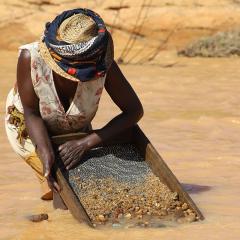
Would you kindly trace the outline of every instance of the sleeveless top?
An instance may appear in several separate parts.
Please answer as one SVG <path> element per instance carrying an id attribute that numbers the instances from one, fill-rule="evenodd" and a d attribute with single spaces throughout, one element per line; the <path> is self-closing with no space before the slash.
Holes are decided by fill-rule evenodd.
<path id="1" fill-rule="evenodd" d="M 57 93 L 53 79 L 52 69 L 44 62 L 38 50 L 38 42 L 35 42 L 19 47 L 19 53 L 24 49 L 29 50 L 31 57 L 31 75 L 33 87 L 36 94 L 39 99 L 39 106 L 40 114 L 50 134 L 54 135 L 58 135 L 80 131 L 85 131 L 89 129 L 89 126 L 96 113 L 101 95 L 104 87 L 105 77 L 102 77 L 96 80 L 85 82 L 78 82 L 76 91 L 72 101 L 66 112 L 63 107 Z M 26 132 L 23 112 L 23 108 L 19 94 L 16 87 L 13 87 L 10 91 L 7 97 L 6 106 L 5 127 L 8 139 L 14 151 L 22 157 L 25 158 L 35 151 L 35 147 Z"/>
<path id="2" fill-rule="evenodd" d="M 57 93 L 53 79 L 52 69 L 46 64 L 39 53 L 38 42 L 34 42 L 20 47 L 19 50 L 25 49 L 29 50 L 31 57 L 31 76 L 34 90 L 39 100 L 39 108 L 42 119 L 43 119 L 48 130 L 51 134 L 56 135 L 80 131 L 89 125 L 97 112 L 99 101 L 104 87 L 105 77 L 101 77 L 96 80 L 85 82 L 78 82 L 75 94 L 69 107 L 66 112 L 62 105 Z M 23 113 L 23 109 L 18 92 L 14 97 L 14 104 L 19 111 Z"/>

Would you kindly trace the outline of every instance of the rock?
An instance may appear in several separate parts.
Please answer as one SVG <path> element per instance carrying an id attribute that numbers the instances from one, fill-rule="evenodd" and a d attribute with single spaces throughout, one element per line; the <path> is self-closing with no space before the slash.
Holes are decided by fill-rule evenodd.
<path id="1" fill-rule="evenodd" d="M 126 213 L 124 217 L 128 219 L 132 218 L 131 217 L 131 215 L 132 214 L 128 213 L 127 214 Z"/>
<path id="2" fill-rule="evenodd" d="M 48 220 L 48 214 L 42 213 L 43 214 L 38 214 L 29 216 L 28 219 L 33 222 L 40 222 L 46 220 Z"/>
<path id="3" fill-rule="evenodd" d="M 187 210 L 188 209 L 188 205 L 185 203 L 183 203 L 182 206 L 182 210 Z"/>
<path id="4" fill-rule="evenodd" d="M 98 217 L 97 217 L 99 221 L 103 222 L 104 220 L 105 222 L 105 218 L 104 215 L 100 215 L 102 214 L 98 215 Z"/>
<path id="5" fill-rule="evenodd" d="M 138 211 L 140 209 L 137 205 L 137 207 L 135 207 L 135 211 Z"/>
<path id="6" fill-rule="evenodd" d="M 190 223 L 196 221 L 196 217 L 195 214 L 191 214 L 185 217 L 186 221 L 186 222 Z"/>
<path id="7" fill-rule="evenodd" d="M 160 204 L 159 203 L 155 203 L 155 205 L 158 209 L 160 206 Z"/>
<path id="8" fill-rule="evenodd" d="M 167 210 L 163 209 L 160 211 L 160 215 L 162 216 L 166 216 L 168 214 Z"/>
<path id="9" fill-rule="evenodd" d="M 189 214 L 193 213 L 191 209 L 187 209 L 186 212 Z"/>
<path id="10" fill-rule="evenodd" d="M 147 221 L 144 222 L 144 227 L 148 227 L 149 226 L 149 222 Z"/>
<path id="11" fill-rule="evenodd" d="M 178 209 L 174 212 L 174 216 L 177 220 L 178 219 L 184 216 L 184 213 L 182 209 Z"/>
<path id="12" fill-rule="evenodd" d="M 135 213 L 138 215 L 142 214 L 142 209 L 140 209 Z"/>
<path id="13" fill-rule="evenodd" d="M 121 213 L 119 214 L 118 214 L 117 218 L 119 219 L 123 217 L 123 214 Z"/>
<path id="14" fill-rule="evenodd" d="M 121 224 L 117 223 L 113 223 L 112 226 L 114 228 L 120 228 L 121 226 Z"/>

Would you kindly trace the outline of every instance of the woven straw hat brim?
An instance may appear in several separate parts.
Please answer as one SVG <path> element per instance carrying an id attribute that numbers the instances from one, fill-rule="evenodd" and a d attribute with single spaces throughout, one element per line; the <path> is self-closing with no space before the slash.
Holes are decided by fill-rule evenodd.
<path id="1" fill-rule="evenodd" d="M 70 80 L 79 82 L 80 80 L 79 79 L 67 73 L 60 67 L 58 65 L 54 60 L 51 55 L 45 43 L 40 38 L 39 47 L 39 51 L 41 56 L 45 62 L 54 72 L 63 77 Z M 105 61 L 107 66 L 107 70 L 109 69 L 113 61 L 114 57 L 114 50 L 113 41 L 111 36 L 109 33 L 109 39 L 106 53 L 105 57 Z M 97 77 L 92 79 L 93 80 L 97 79 Z"/>

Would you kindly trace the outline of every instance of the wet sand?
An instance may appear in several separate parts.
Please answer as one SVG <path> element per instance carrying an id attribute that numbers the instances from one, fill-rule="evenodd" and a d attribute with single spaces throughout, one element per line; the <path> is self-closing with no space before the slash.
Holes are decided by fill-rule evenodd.
<path id="1" fill-rule="evenodd" d="M 178 62 L 173 67 L 167 68 L 156 66 L 120 66 L 138 94 L 144 106 L 145 114 L 140 125 L 181 183 L 183 183 L 193 199 L 205 216 L 206 221 L 172 227 L 156 229 L 132 229 L 120 230 L 112 229 L 101 231 L 91 229 L 83 224 L 77 223 L 68 211 L 53 210 L 50 202 L 44 202 L 39 199 L 39 186 L 36 178 L 29 167 L 12 151 L 7 141 L 2 120 L 0 127 L 1 148 L 0 155 L 0 236 L 0 240 L 17 239 L 27 240 L 84 239 L 175 239 L 239 239 L 240 233 L 240 190 L 239 186 L 240 178 L 239 144 L 240 138 L 240 119 L 239 108 L 240 96 L 239 92 L 240 84 L 239 78 L 240 74 L 240 59 L 236 58 L 226 59 L 189 59 L 176 57 L 172 52 L 161 53 L 161 63 L 172 62 Z M 15 81 L 15 73 L 16 53 L 9 51 L 1 51 L 0 68 L 1 87 L 0 94 L 1 120 L 4 116 L 4 103 L 7 92 Z M 100 104 L 100 108 L 94 123 L 94 127 L 101 127 L 119 111 L 111 102 L 105 92 Z M 38 223 L 32 223 L 25 217 L 36 213 L 49 213 L 49 220 Z"/>

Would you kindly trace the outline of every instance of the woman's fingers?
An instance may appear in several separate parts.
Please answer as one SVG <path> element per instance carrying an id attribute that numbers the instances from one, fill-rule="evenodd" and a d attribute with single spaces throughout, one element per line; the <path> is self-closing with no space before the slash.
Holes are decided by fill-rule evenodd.
<path id="1" fill-rule="evenodd" d="M 78 140 L 71 140 L 73 141 L 69 141 L 59 146 L 58 151 L 59 149 L 59 156 L 60 156 L 62 160 L 64 165 L 65 165 L 66 169 L 69 169 L 76 165 L 80 160 L 85 150 L 84 150 L 86 147 L 84 143 Z"/>
<path id="2" fill-rule="evenodd" d="M 43 164 L 43 169 L 44 177 L 48 177 L 50 175 L 51 165 L 50 167 L 50 163 L 51 162 L 47 161 Z"/>
<path id="3" fill-rule="evenodd" d="M 63 151 L 61 150 L 65 148 L 69 145 L 69 141 L 59 146 L 58 149 L 59 151 Z"/>
<path id="4" fill-rule="evenodd" d="M 54 178 L 50 175 L 47 177 L 48 184 L 51 190 L 53 190 L 55 192 L 60 192 L 61 188 L 60 190 L 60 187 Z"/>
<path id="5" fill-rule="evenodd" d="M 79 157 L 81 156 L 83 151 L 83 147 L 82 146 L 78 146 L 74 148 L 70 148 L 65 154 L 61 154 L 60 152 L 60 156 L 63 161 L 63 163 L 66 165 L 70 160 L 71 162 L 71 158 L 73 161 L 73 158 Z"/>
<path id="6" fill-rule="evenodd" d="M 80 161 L 80 159 L 82 155 L 82 153 L 78 151 L 79 152 L 76 152 L 70 155 L 69 158 L 65 160 L 64 164 L 66 168 L 72 163 L 70 162 L 76 161 Z"/>
<path id="7" fill-rule="evenodd" d="M 80 159 L 78 158 L 75 159 L 69 163 L 66 167 L 67 170 L 70 170 L 71 169 L 78 164 Z"/>
<path id="8" fill-rule="evenodd" d="M 67 161 L 66 161 L 65 165 L 67 170 L 71 169 L 72 168 L 78 164 L 81 159 L 82 156 L 84 152 L 83 149 L 81 152 L 77 152 L 72 158 Z"/>

